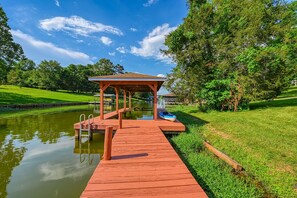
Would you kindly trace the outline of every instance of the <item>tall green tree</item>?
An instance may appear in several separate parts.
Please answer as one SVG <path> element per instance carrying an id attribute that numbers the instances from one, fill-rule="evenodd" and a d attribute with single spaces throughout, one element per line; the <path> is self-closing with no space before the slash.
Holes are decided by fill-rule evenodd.
<path id="1" fill-rule="evenodd" d="M 280 94 L 282 90 L 289 86 L 290 79 L 296 70 L 296 65 L 297 61 L 296 56 L 297 52 L 296 39 L 296 2 L 287 4 L 283 1 L 279 0 L 257 0 L 253 1 L 245 0 L 216 0 L 212 1 L 194 0 L 188 0 L 189 12 L 182 25 L 181 25 L 167 37 L 165 43 L 168 47 L 168 50 L 164 51 L 167 55 L 171 55 L 178 65 L 179 69 L 172 72 L 171 78 L 179 79 L 179 72 L 183 71 L 184 75 L 193 76 L 190 78 L 186 78 L 181 81 L 190 84 L 196 83 L 197 87 L 193 90 L 196 94 L 196 98 L 205 103 L 207 108 L 224 110 L 227 109 L 236 111 L 245 105 L 247 101 L 262 99 L 270 99 L 275 97 Z M 172 90 L 175 88 L 169 86 Z"/>
<path id="2" fill-rule="evenodd" d="M 98 62 L 93 65 L 93 70 L 94 74 L 99 76 L 100 75 L 111 75 L 115 73 L 115 67 L 113 63 L 108 59 L 104 58 L 103 58 L 98 61 Z"/>
<path id="3" fill-rule="evenodd" d="M 33 75 L 34 75 L 36 68 L 36 67 L 35 63 L 31 60 L 27 59 L 23 59 L 17 63 L 15 63 L 13 67 L 10 71 L 7 76 L 8 83 L 10 84 L 17 85 L 21 87 L 25 86 L 26 87 L 35 87 L 37 84 L 36 79 L 34 79 Z"/>
<path id="4" fill-rule="evenodd" d="M 48 90 L 57 90 L 61 87 L 62 83 L 62 73 L 63 69 L 57 61 L 53 61 L 53 60 L 48 61 L 44 60 L 38 66 L 37 70 L 37 74 L 39 78 L 39 86 Z"/>
<path id="5" fill-rule="evenodd" d="M 18 61 L 24 58 L 24 55 L 22 47 L 18 44 L 13 41 L 13 39 L 12 35 L 10 31 L 10 28 L 8 24 L 8 19 L 2 7 L 0 5 L 0 83 L 6 83 L 7 79 L 7 75 L 8 73 L 11 69 L 13 64 Z"/>

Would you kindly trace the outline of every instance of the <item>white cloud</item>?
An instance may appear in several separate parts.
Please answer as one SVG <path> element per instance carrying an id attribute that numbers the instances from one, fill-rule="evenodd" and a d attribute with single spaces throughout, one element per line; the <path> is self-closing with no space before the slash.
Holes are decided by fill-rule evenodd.
<path id="1" fill-rule="evenodd" d="M 78 40 L 80 39 L 76 40 L 76 42 L 81 43 L 85 42 L 82 40 Z"/>
<path id="2" fill-rule="evenodd" d="M 158 74 L 157 77 L 163 77 L 161 78 L 167 77 L 163 74 Z"/>
<path id="3" fill-rule="evenodd" d="M 12 35 L 24 45 L 25 46 L 29 46 L 30 50 L 27 51 L 30 51 L 37 50 L 41 53 L 44 53 L 42 59 L 47 59 L 48 57 L 46 56 L 50 56 L 56 58 L 55 60 L 63 59 L 68 58 L 68 61 L 73 61 L 72 63 L 76 62 L 83 63 L 91 63 L 91 59 L 87 54 L 80 52 L 62 48 L 58 47 L 52 43 L 38 40 L 27 34 L 26 34 L 19 30 L 11 30 Z M 26 53 L 26 49 L 24 49 L 25 51 Z"/>
<path id="4" fill-rule="evenodd" d="M 143 4 L 144 7 L 148 7 L 152 5 L 153 4 L 157 3 L 158 0 L 148 0 L 147 2 Z"/>
<path id="5" fill-rule="evenodd" d="M 118 35 L 123 35 L 122 31 L 119 29 L 112 26 L 105 25 L 100 23 L 92 22 L 84 19 L 84 18 L 77 16 L 72 16 L 70 17 L 55 17 L 47 19 L 41 20 L 39 21 L 40 25 L 40 28 L 47 31 L 64 31 L 69 33 L 73 33 L 77 35 L 85 36 L 89 36 L 90 34 L 100 32 L 104 32 L 113 34 Z"/>
<path id="6" fill-rule="evenodd" d="M 166 49 L 165 44 L 164 46 L 165 36 L 167 35 L 172 31 L 176 29 L 176 27 L 169 27 L 169 24 L 163 24 L 162 26 L 158 26 L 151 32 L 143 40 L 139 42 L 140 47 L 138 48 L 134 46 L 131 47 L 131 51 L 130 52 L 135 55 L 143 57 L 151 57 L 157 60 L 160 60 L 164 62 L 169 63 L 171 62 L 171 59 L 160 52 L 161 49 Z"/>
<path id="7" fill-rule="evenodd" d="M 137 31 L 137 29 L 132 27 L 131 26 L 130 31 L 135 32 Z"/>
<path id="8" fill-rule="evenodd" d="M 54 164 L 50 164 L 49 162 L 41 164 L 39 167 L 39 171 L 42 175 L 41 181 L 54 181 L 63 179 L 67 178 L 74 179 L 78 180 L 77 179 L 81 178 L 85 175 L 90 171 L 90 168 L 83 167 L 85 168 L 81 169 L 82 164 L 78 161 L 70 161 L 72 162 L 67 162 Z"/>
<path id="9" fill-rule="evenodd" d="M 125 47 L 120 47 L 116 48 L 117 51 L 123 54 L 125 54 L 127 50 L 126 51 Z"/>
<path id="10" fill-rule="evenodd" d="M 100 41 L 104 44 L 108 46 L 113 42 L 110 38 L 103 36 L 100 38 Z"/>
<path id="11" fill-rule="evenodd" d="M 60 4 L 58 0 L 55 0 L 55 2 L 56 6 L 60 7 Z"/>
<path id="12" fill-rule="evenodd" d="M 111 56 L 115 56 L 115 52 L 109 52 L 108 54 Z"/>

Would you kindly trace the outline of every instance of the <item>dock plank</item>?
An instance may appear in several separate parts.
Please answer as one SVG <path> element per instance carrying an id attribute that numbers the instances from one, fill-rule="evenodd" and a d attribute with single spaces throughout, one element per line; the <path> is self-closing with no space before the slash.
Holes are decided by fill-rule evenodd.
<path id="1" fill-rule="evenodd" d="M 193 177 L 187 168 L 174 150 L 156 123 L 152 124 L 148 122 L 139 122 L 137 127 L 135 122 L 130 126 L 126 123 L 127 128 L 117 129 L 116 133 L 113 139 L 112 148 L 112 159 L 107 161 L 101 161 L 95 170 L 81 197 L 152 197 L 207 197 L 204 191 Z"/>

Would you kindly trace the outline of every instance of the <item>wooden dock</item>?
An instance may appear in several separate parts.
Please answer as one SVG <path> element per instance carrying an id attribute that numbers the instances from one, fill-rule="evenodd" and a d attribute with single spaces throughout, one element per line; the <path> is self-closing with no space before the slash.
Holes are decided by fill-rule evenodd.
<path id="1" fill-rule="evenodd" d="M 203 198 L 207 196 L 203 190 L 191 174 L 170 144 L 163 133 L 161 127 L 169 129 L 178 130 L 175 128 L 185 129 L 183 124 L 179 122 L 172 122 L 158 119 L 157 121 L 151 120 L 123 120 L 123 128 L 117 130 L 112 140 L 112 156 L 111 160 L 101 160 L 93 174 L 81 196 L 82 197 L 98 197 L 102 198 L 106 197 L 110 198 L 115 197 L 174 197 L 178 198 L 193 197 L 199 197 Z M 98 120 L 97 125 L 104 124 L 104 126 L 110 125 L 117 129 L 117 120 Z"/>
<path id="2" fill-rule="evenodd" d="M 152 126 L 159 127 L 163 132 L 168 133 L 177 133 L 185 131 L 185 127 L 182 123 L 177 120 L 174 122 L 169 121 L 162 119 L 158 117 L 158 119 L 156 120 L 137 120 L 123 119 L 123 127 L 129 127 L 148 126 Z M 117 111 L 113 111 L 108 113 L 104 114 L 104 120 L 101 120 L 99 116 L 94 118 L 94 122 L 93 122 L 91 127 L 92 131 L 93 132 L 105 130 L 106 126 L 113 126 L 114 131 L 118 129 L 119 120 L 115 119 L 110 119 L 118 115 L 116 112 Z M 74 125 L 75 133 L 76 138 L 80 127 L 80 123 L 75 123 Z M 120 112 L 126 112 L 131 110 L 128 108 L 125 109 L 123 108 L 124 109 L 119 109 Z M 88 121 L 84 122 L 83 121 L 84 128 L 87 128 Z"/>

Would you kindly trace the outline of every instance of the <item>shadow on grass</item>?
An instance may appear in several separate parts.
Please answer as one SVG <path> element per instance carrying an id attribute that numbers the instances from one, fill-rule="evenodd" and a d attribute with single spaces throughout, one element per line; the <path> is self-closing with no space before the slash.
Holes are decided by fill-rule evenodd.
<path id="1" fill-rule="evenodd" d="M 54 103 L 62 103 L 67 102 L 69 101 L 55 99 L 41 98 L 37 98 L 26 95 L 19 94 L 13 93 L 0 93 L 0 105 L 20 104 L 31 104 Z"/>
<path id="2" fill-rule="evenodd" d="M 250 104 L 250 108 L 251 110 L 258 109 L 262 109 L 274 107 L 284 107 L 293 106 L 297 106 L 297 98 L 288 98 L 286 99 L 279 99 L 271 101 L 265 101 L 252 103 Z"/>
<path id="3" fill-rule="evenodd" d="M 208 197 L 213 198 L 211 197 L 216 197 L 215 195 L 207 184 L 203 179 L 203 178 L 199 176 L 199 175 L 195 170 L 195 169 L 190 163 L 187 158 L 186 154 L 184 154 L 181 150 L 178 145 L 176 145 L 174 141 L 171 141 L 172 136 L 167 136 L 171 144 L 191 173 L 196 180 L 203 189 L 208 196 Z M 207 121 L 200 119 L 184 112 L 178 111 L 170 111 L 173 113 L 177 116 L 178 120 L 183 123 L 186 127 L 186 133 L 190 133 L 190 131 L 189 126 L 194 127 L 200 127 L 208 123 Z"/>
<path id="4" fill-rule="evenodd" d="M 192 125 L 196 125 L 198 127 L 202 126 L 208 123 L 210 123 L 206 121 L 191 115 L 181 111 L 172 111 L 170 112 L 177 116 L 177 119 L 185 125 L 186 125 L 186 127 L 189 125 L 194 126 Z M 188 113 L 192 113 L 196 112 L 196 110 L 192 110 Z M 187 130 L 186 132 L 188 132 L 188 127 Z M 198 110 L 197 111 L 198 113 Z"/>
<path id="5" fill-rule="evenodd" d="M 296 87 L 292 87 L 288 89 L 288 90 L 284 92 L 279 96 L 277 97 L 279 98 L 283 98 L 296 97 L 297 95 L 297 85 Z"/>

